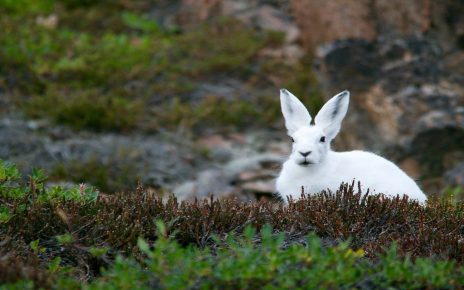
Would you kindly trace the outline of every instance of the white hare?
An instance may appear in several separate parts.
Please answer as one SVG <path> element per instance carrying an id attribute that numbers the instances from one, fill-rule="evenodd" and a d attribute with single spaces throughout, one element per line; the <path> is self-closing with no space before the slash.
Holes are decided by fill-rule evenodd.
<path id="1" fill-rule="evenodd" d="M 392 197 L 405 195 L 422 203 L 426 201 L 427 197 L 413 180 L 395 164 L 375 154 L 363 151 L 335 152 L 331 150 L 330 144 L 340 130 L 341 123 L 347 112 L 349 101 L 349 91 L 344 91 L 336 95 L 325 104 L 316 116 L 313 124 L 312 119 L 307 109 L 295 96 L 285 89 L 281 89 L 280 94 L 282 111 L 288 133 L 293 142 L 292 153 L 284 164 L 276 183 L 276 189 L 285 201 L 287 196 L 298 199 L 302 192 L 306 194 L 314 194 L 328 189 L 335 192 L 343 181 L 350 183 L 354 180 L 361 183 L 361 191 L 374 194 L 379 193 Z"/>

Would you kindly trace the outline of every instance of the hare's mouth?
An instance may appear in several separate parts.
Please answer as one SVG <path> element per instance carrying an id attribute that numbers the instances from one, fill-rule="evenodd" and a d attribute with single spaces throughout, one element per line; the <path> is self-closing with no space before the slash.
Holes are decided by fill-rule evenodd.
<path id="1" fill-rule="evenodd" d="M 306 160 L 303 160 L 305 161 L 298 163 L 302 166 L 307 166 L 311 164 L 313 164 L 313 163 Z"/>

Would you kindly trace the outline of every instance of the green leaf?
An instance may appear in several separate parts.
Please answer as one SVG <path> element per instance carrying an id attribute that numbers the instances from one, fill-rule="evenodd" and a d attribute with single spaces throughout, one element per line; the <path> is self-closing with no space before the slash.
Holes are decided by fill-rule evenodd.
<path id="1" fill-rule="evenodd" d="M 31 178 L 35 183 L 40 184 L 44 182 L 47 178 L 47 177 L 45 174 L 43 169 L 41 169 L 33 168 L 31 174 Z"/>
<path id="2" fill-rule="evenodd" d="M 1 205 L 0 206 L 0 224 L 8 222 L 12 216 L 8 207 Z"/>
<path id="3" fill-rule="evenodd" d="M 73 236 L 71 234 L 65 233 L 67 234 L 59 235 L 55 236 L 59 244 L 63 245 L 67 245 L 73 242 Z"/>
<path id="4" fill-rule="evenodd" d="M 0 184 L 9 181 L 13 181 L 17 180 L 21 177 L 19 172 L 17 168 L 14 164 L 10 164 L 0 159 Z"/>
<path id="5" fill-rule="evenodd" d="M 61 261 L 61 257 L 57 256 L 49 263 L 48 267 L 50 271 L 50 272 L 55 273 L 59 270 Z"/>
<path id="6" fill-rule="evenodd" d="M 89 250 L 92 256 L 96 257 L 100 257 L 106 255 L 109 250 L 109 248 L 107 247 L 91 247 Z"/>
<path id="7" fill-rule="evenodd" d="M 147 254 L 151 254 L 151 252 L 150 248 L 148 244 L 144 239 L 139 237 L 137 241 L 137 244 L 139 248 L 143 253 Z"/>
<path id="8" fill-rule="evenodd" d="M 128 12 L 124 12 L 122 15 L 122 19 L 125 24 L 130 28 L 142 30 L 144 32 L 151 32 L 151 33 L 160 31 L 158 24 L 154 21 L 148 18 L 132 13 Z"/>

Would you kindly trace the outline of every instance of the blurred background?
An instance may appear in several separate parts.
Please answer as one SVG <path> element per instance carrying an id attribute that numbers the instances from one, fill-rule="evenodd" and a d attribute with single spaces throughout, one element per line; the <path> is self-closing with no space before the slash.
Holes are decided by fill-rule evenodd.
<path id="1" fill-rule="evenodd" d="M 245 200 L 269 196 L 274 190 L 273 180 L 290 149 L 280 112 L 279 89 L 285 87 L 301 98 L 314 115 L 327 98 L 345 89 L 351 90 L 351 104 L 340 134 L 332 144 L 336 150 L 367 149 L 394 160 L 430 194 L 460 194 L 464 185 L 464 0 L 398 0 L 134 0 L 0 0 L 0 158 L 15 163 L 26 175 L 34 167 L 44 168 L 53 184 L 87 183 L 95 186 L 105 193 L 135 189 L 138 183 L 158 194 L 173 192 L 182 199 L 207 196 L 210 192 L 217 196 L 233 195 Z"/>

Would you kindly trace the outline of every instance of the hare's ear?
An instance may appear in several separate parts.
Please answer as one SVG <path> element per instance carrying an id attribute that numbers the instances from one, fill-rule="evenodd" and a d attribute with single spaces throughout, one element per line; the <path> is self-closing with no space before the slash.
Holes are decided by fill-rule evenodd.
<path id="1" fill-rule="evenodd" d="M 332 140 L 338 133 L 341 127 L 341 123 L 347 112 L 349 100 L 350 93 L 345 90 L 330 99 L 321 109 L 315 118 L 315 125 L 321 127 L 324 131 L 328 139 Z"/>
<path id="2" fill-rule="evenodd" d="M 302 104 L 300 100 L 291 93 L 285 89 L 281 89 L 280 92 L 281 107 L 282 111 L 285 121 L 285 125 L 287 129 L 288 134 L 291 135 L 299 128 L 306 125 L 310 125 L 312 119 L 306 107 Z"/>

